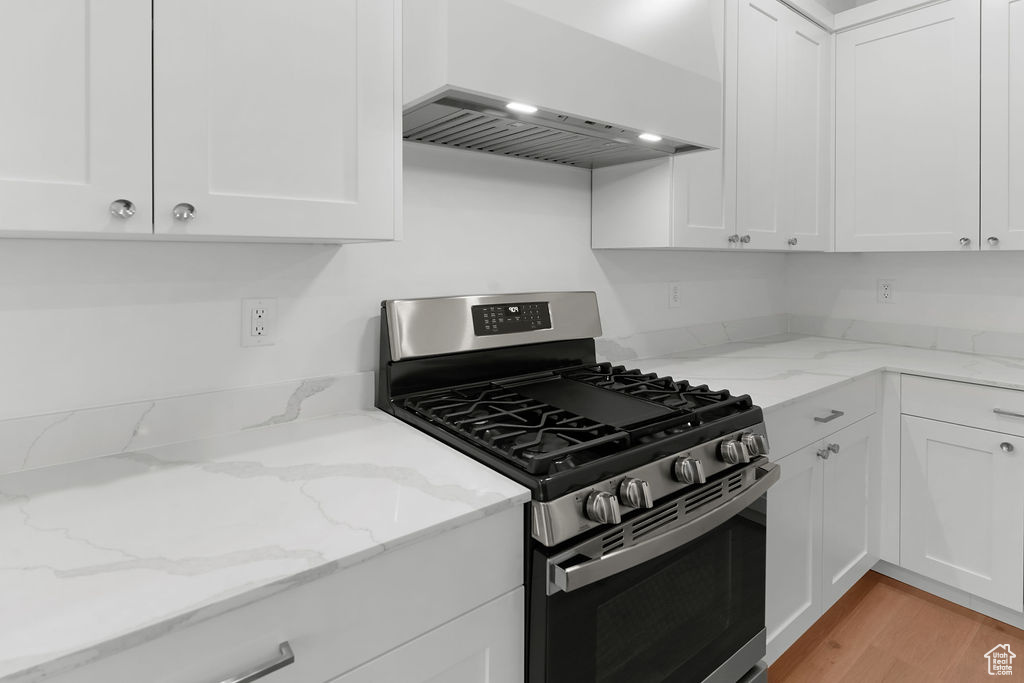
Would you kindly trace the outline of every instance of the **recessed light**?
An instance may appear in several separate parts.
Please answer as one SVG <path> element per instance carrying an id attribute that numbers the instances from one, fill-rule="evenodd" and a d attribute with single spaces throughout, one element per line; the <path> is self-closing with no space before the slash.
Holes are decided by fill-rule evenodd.
<path id="1" fill-rule="evenodd" d="M 532 105 L 518 102 L 509 102 L 506 106 L 508 109 L 516 112 L 528 114 L 533 114 L 537 112 L 538 108 Z"/>
<path id="2" fill-rule="evenodd" d="M 662 140 L 662 137 L 656 134 L 650 133 L 642 133 L 638 135 L 638 139 L 648 142 L 658 142 Z"/>

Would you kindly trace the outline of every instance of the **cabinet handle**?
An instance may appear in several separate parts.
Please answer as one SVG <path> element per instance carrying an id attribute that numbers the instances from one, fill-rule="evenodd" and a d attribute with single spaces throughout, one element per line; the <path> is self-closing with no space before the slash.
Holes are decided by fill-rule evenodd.
<path id="1" fill-rule="evenodd" d="M 990 246 L 994 247 L 998 246 L 1000 241 L 998 237 L 992 236 L 991 236 L 987 238 L 987 241 Z"/>
<path id="2" fill-rule="evenodd" d="M 796 246 L 798 243 L 798 238 L 796 237 L 792 237 L 787 240 L 787 244 L 790 246 Z"/>
<path id="3" fill-rule="evenodd" d="M 175 205 L 172 212 L 173 218 L 180 221 L 187 221 L 192 220 L 195 216 L 196 210 L 193 204 L 186 203 L 180 203 Z"/>
<path id="4" fill-rule="evenodd" d="M 961 246 L 966 247 L 970 245 L 972 240 L 968 237 L 963 237 L 961 238 L 960 238 L 959 242 Z"/>
<path id="5" fill-rule="evenodd" d="M 1024 419 L 1024 414 L 1019 413 L 1005 410 L 999 408 L 995 408 L 992 412 L 998 415 L 1020 418 Z"/>
<path id="6" fill-rule="evenodd" d="M 728 237 L 728 242 L 732 244 L 734 244 L 740 242 L 740 237 L 737 233 L 732 235 Z"/>
<path id="7" fill-rule="evenodd" d="M 830 411 L 830 415 L 826 417 L 813 417 L 814 421 L 820 423 L 827 423 L 845 415 L 844 411 L 833 410 Z"/>
<path id="8" fill-rule="evenodd" d="M 251 683 L 287 666 L 291 665 L 295 660 L 294 654 L 289 642 L 285 641 L 279 645 L 279 656 L 270 661 L 262 664 L 251 670 L 225 680 L 221 683 Z"/>
<path id="9" fill-rule="evenodd" d="M 124 220 L 131 218 L 136 212 L 136 207 L 130 200 L 124 199 L 118 199 L 111 203 L 109 209 L 111 214 Z"/>
<path id="10" fill-rule="evenodd" d="M 750 243 L 751 241 L 751 236 L 748 234 L 741 236 L 739 241 L 744 244 Z"/>
<path id="11" fill-rule="evenodd" d="M 1013 444 L 1009 442 L 1002 442 L 1000 445 L 1001 450 L 1005 453 L 1010 453 L 1014 452 L 1015 448 Z"/>
<path id="12" fill-rule="evenodd" d="M 824 460 L 828 460 L 830 456 L 830 450 L 827 448 L 822 448 L 817 451 L 817 457 Z"/>

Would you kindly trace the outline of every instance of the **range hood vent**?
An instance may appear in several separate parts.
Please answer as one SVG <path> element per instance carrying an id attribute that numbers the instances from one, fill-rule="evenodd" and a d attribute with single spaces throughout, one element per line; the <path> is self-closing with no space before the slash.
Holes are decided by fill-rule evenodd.
<path id="1" fill-rule="evenodd" d="M 522 114 L 506 109 L 506 102 L 472 94 L 449 90 L 404 112 L 403 137 L 407 140 L 591 169 L 656 158 L 706 148 L 688 142 L 666 138 L 653 142 L 640 139 L 639 135 L 644 132 L 602 122 L 541 110 L 531 114 Z"/>

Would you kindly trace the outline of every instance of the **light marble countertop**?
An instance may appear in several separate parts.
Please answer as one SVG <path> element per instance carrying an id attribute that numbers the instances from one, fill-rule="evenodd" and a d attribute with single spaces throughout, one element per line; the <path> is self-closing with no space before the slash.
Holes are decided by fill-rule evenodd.
<path id="1" fill-rule="evenodd" d="M 528 490 L 381 411 L 361 411 L 352 414 L 276 426 L 192 442 L 0 476 L 0 681 L 33 681 L 85 661 L 136 645 L 180 626 L 233 609 L 283 589 L 529 500 Z"/>
<path id="2" fill-rule="evenodd" d="M 0 476 L 0 534 L 4 540 L 0 563 L 0 681 L 31 681 L 52 670 L 73 666 L 76 653 L 106 654 L 141 643 L 179 625 L 227 611 L 287 587 L 528 500 L 528 491 L 454 450 L 379 411 L 364 411 L 337 417 L 280 425 L 231 435 Z M 1024 390 L 1024 360 L 826 338 L 781 336 L 626 362 L 633 367 L 751 395 L 766 411 L 882 369 Z"/>
<path id="3" fill-rule="evenodd" d="M 818 337 L 799 337 L 788 335 L 690 351 L 667 357 L 651 358 L 627 362 L 631 367 L 687 380 L 694 384 L 706 383 L 713 388 L 727 389 L 736 394 L 750 394 L 756 404 L 768 411 L 836 385 L 879 371 L 890 371 L 1018 389 L 1024 389 L 1024 360 Z"/>

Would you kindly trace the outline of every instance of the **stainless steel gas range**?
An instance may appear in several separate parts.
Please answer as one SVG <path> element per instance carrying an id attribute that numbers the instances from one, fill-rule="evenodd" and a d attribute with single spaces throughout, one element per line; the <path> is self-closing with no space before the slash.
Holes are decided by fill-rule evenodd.
<path id="1" fill-rule="evenodd" d="M 596 361 L 595 339 L 602 331 L 594 292 L 551 292 L 384 301 L 382 305 L 377 406 L 530 488 L 526 544 L 527 666 L 529 683 L 642 683 L 762 680 L 765 645 L 765 492 L 779 478 L 779 467 L 766 459 L 769 445 L 761 411 L 748 397 Z"/>

